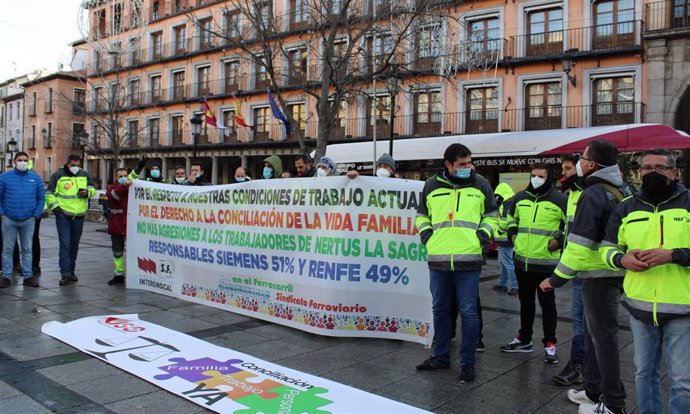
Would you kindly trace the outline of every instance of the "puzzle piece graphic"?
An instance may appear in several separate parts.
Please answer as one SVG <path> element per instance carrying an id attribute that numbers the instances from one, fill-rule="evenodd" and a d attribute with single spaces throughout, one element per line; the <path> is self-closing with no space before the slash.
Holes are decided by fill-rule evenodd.
<path id="1" fill-rule="evenodd" d="M 153 377 L 158 380 L 167 380 L 175 377 L 179 377 L 192 382 L 197 382 L 205 380 L 212 377 L 210 375 L 206 375 L 205 372 L 210 371 L 218 372 L 222 375 L 230 374 L 243 371 L 232 364 L 241 364 L 244 360 L 232 359 L 224 362 L 209 358 L 202 358 L 188 361 L 183 358 L 173 358 L 168 361 L 176 363 L 158 368 L 167 372 L 164 374 L 160 374 Z"/>
<path id="2" fill-rule="evenodd" d="M 241 398 L 235 401 L 249 407 L 248 409 L 235 411 L 235 414 L 273 414 L 277 413 L 312 414 L 332 414 L 328 411 L 318 410 L 333 401 L 315 395 L 327 392 L 327 389 L 315 387 L 307 391 L 303 391 L 287 386 L 281 386 L 270 390 L 280 395 L 276 398 L 270 399 L 263 399 L 256 395 L 252 395 Z"/>
<path id="3" fill-rule="evenodd" d="M 252 395 L 256 395 L 263 399 L 277 398 L 278 394 L 269 391 L 270 389 L 282 386 L 282 384 L 268 379 L 257 382 L 251 382 L 247 379 L 258 377 L 257 375 L 248 372 L 242 371 L 229 374 L 224 374 L 217 371 L 206 371 L 204 374 L 212 377 L 201 381 L 197 381 L 198 384 L 204 383 L 206 388 L 212 388 L 223 389 L 222 387 L 231 387 L 231 390 L 224 389 L 227 395 L 229 399 L 235 400 Z"/>

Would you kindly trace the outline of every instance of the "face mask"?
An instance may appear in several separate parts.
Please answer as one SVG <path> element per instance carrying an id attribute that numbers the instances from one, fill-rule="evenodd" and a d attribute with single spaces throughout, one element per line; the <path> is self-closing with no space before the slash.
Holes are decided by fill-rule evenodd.
<path id="1" fill-rule="evenodd" d="M 668 178 L 666 176 L 655 171 L 651 171 L 653 172 L 648 173 L 642 177 L 642 191 L 645 195 L 652 199 L 658 199 L 662 197 L 666 194 L 669 182 Z"/>
<path id="2" fill-rule="evenodd" d="M 273 173 L 273 169 L 270 167 L 265 166 L 263 170 L 263 178 L 265 179 L 269 179 L 272 177 Z"/>
<path id="3" fill-rule="evenodd" d="M 378 168 L 376 171 L 376 176 L 382 178 L 389 178 L 391 174 L 389 173 L 391 172 L 384 168 Z"/>
<path id="4" fill-rule="evenodd" d="M 124 177 L 119 177 L 118 179 L 118 183 L 122 185 L 124 185 L 127 181 L 127 177 L 122 176 Z"/>
<path id="5" fill-rule="evenodd" d="M 151 177 L 154 178 L 160 178 L 161 174 L 160 170 L 151 170 Z"/>
<path id="6" fill-rule="evenodd" d="M 70 168 L 69 166 L 69 171 L 74 175 L 75 175 L 80 171 L 80 167 L 78 166 L 71 166 Z"/>
<path id="7" fill-rule="evenodd" d="M 584 177 L 584 173 L 581 166 L 580 162 L 578 161 L 576 165 L 576 175 L 579 177 Z"/>
<path id="8" fill-rule="evenodd" d="M 465 179 L 470 177 L 472 170 L 471 168 L 465 168 L 463 169 L 457 169 L 456 172 L 456 177 L 458 178 Z"/>
<path id="9" fill-rule="evenodd" d="M 545 184 L 545 179 L 542 178 L 537 176 L 534 176 L 533 178 L 532 176 L 530 181 L 534 189 L 536 189 L 540 187 Z"/>
<path id="10" fill-rule="evenodd" d="M 176 177 L 175 179 L 178 184 L 182 184 L 185 180 L 187 178 L 183 177 Z"/>
<path id="11" fill-rule="evenodd" d="M 322 168 L 318 168 L 317 171 L 317 177 L 324 177 L 328 176 L 328 173 L 324 170 Z"/>
<path id="12" fill-rule="evenodd" d="M 564 191 L 571 189 L 574 185 L 579 179 L 580 178 L 578 175 L 574 175 L 569 177 L 564 177 L 560 180 L 561 184 L 561 189 Z"/>
<path id="13" fill-rule="evenodd" d="M 235 181 L 238 182 L 244 182 L 246 179 L 246 177 L 235 177 Z"/>
<path id="14" fill-rule="evenodd" d="M 195 178 L 197 178 L 197 179 L 201 177 L 202 174 L 198 173 L 199 174 L 195 174 Z"/>
<path id="15" fill-rule="evenodd" d="M 24 161 L 18 161 L 17 163 L 16 161 L 16 166 L 17 170 L 22 171 L 27 171 L 28 169 L 28 162 Z"/>

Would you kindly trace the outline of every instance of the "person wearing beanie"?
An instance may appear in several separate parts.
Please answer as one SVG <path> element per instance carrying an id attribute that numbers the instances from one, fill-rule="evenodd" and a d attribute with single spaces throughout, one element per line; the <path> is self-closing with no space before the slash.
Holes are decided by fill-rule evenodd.
<path id="1" fill-rule="evenodd" d="M 316 177 L 323 177 L 335 175 L 336 171 L 336 167 L 334 161 L 330 158 L 325 156 L 320 159 L 317 165 Z"/>
<path id="2" fill-rule="evenodd" d="M 271 155 L 263 160 L 264 166 L 262 174 L 263 178 L 266 179 L 280 178 L 283 170 L 282 161 L 277 155 Z"/>
<path id="3" fill-rule="evenodd" d="M 159 161 L 154 161 L 151 166 L 150 169 L 150 173 L 149 173 L 147 178 L 146 179 L 147 181 L 158 182 L 156 183 L 164 182 L 163 180 L 161 168 L 161 162 Z"/>
<path id="4" fill-rule="evenodd" d="M 391 155 L 385 153 L 380 156 L 376 162 L 375 171 L 377 177 L 386 178 L 394 177 L 396 165 L 395 161 Z"/>

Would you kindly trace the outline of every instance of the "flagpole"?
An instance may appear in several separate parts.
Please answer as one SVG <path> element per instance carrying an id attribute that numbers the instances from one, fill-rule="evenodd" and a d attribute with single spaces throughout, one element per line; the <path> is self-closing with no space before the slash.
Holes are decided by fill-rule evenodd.
<path id="1" fill-rule="evenodd" d="M 374 75 L 373 82 L 374 95 L 373 104 L 374 102 L 373 109 L 374 122 L 373 131 L 373 158 L 372 171 L 372 175 L 376 176 L 376 170 L 377 148 L 377 105 L 376 84 L 377 79 Z"/>

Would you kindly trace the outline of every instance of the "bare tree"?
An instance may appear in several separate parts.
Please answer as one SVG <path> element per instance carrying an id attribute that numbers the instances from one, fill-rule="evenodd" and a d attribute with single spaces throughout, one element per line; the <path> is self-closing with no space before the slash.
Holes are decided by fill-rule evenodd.
<path id="1" fill-rule="evenodd" d="M 287 15 L 274 16 L 271 0 L 229 0 L 223 8 L 223 12 L 214 16 L 211 25 L 208 17 L 201 17 L 192 11 L 188 15 L 202 37 L 209 35 L 218 38 L 247 62 L 260 66 L 267 79 L 266 86 L 274 95 L 278 104 L 290 123 L 296 125 L 285 100 L 294 91 L 304 92 L 315 99 L 318 122 L 316 142 L 317 158 L 325 153 L 331 130 L 337 122 L 341 103 L 361 96 L 373 79 L 385 80 L 392 76 L 403 78 L 421 74 L 416 63 L 420 56 L 410 51 L 417 45 L 414 28 L 419 25 L 433 23 L 438 11 L 439 0 L 298 0 L 291 2 L 292 8 Z M 304 136 L 300 133 L 297 138 L 302 152 L 307 150 Z M 305 64 L 306 59 L 316 63 L 307 68 Z"/>

